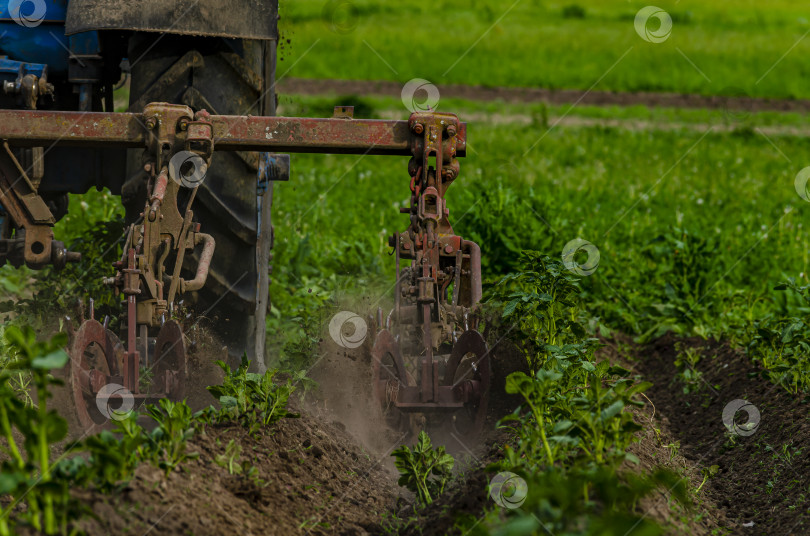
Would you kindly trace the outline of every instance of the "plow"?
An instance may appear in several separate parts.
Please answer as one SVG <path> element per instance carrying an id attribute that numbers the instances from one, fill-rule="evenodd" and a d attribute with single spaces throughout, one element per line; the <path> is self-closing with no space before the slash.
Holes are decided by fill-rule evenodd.
<path id="1" fill-rule="evenodd" d="M 57 147 L 93 148 L 122 147 L 142 150 L 139 178 L 147 183 L 139 214 L 126 230 L 122 254 L 104 281 L 122 301 L 119 335 L 107 328 L 109 319 L 97 320 L 91 298 L 88 314 L 75 329 L 70 327 L 68 378 L 76 417 L 86 432 L 103 428 L 109 420 L 103 409 L 122 397 L 122 388 L 135 406 L 167 397 L 177 401 L 187 396 L 188 365 L 183 331 L 174 311 L 178 298 L 204 288 L 217 247 L 216 239 L 205 232 L 205 221 L 195 221 L 193 205 L 217 151 L 264 151 L 260 180 L 288 179 L 289 153 L 316 153 L 409 156 L 407 179 L 411 191 L 410 206 L 400 210 L 411 218 L 407 230 L 389 237 L 396 261 L 395 307 L 387 314 L 378 311 L 372 354 L 372 397 L 393 423 L 408 411 L 425 414 L 430 422 L 451 418 L 459 433 L 467 435 L 480 433 L 486 410 L 491 369 L 485 341 L 477 331 L 475 308 L 481 297 L 481 253 L 478 245 L 453 234 L 444 195 L 459 173 L 458 158 L 466 155 L 466 125 L 450 113 L 414 112 L 407 121 L 355 120 L 349 108 L 336 108 L 336 117 L 320 119 L 253 116 L 220 116 L 178 104 L 150 103 L 139 113 L 20 110 L 0 110 L 0 136 L 5 150 L 0 159 L 0 202 L 9 224 L 0 243 L 0 263 L 39 269 L 50 264 L 57 268 L 82 259 L 54 238 L 52 226 L 56 220 L 17 156 L 28 148 Z"/>

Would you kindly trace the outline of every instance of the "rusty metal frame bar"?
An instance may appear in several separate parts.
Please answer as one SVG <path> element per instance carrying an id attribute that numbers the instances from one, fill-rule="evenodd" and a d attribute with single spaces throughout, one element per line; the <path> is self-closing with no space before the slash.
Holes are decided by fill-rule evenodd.
<path id="1" fill-rule="evenodd" d="M 407 120 L 378 120 L 331 118 L 302 118 L 247 116 L 220 116 L 212 115 L 214 150 L 264 151 L 296 153 L 353 154 L 412 156 L 411 144 L 413 137 Z M 11 146 L 48 146 L 53 144 L 67 146 L 99 146 L 139 148 L 147 144 L 149 131 L 143 114 L 120 113 L 10 110 L 0 110 L 0 139 L 7 140 Z M 466 153 L 466 124 L 461 123 L 457 137 L 456 156 L 463 157 Z"/>

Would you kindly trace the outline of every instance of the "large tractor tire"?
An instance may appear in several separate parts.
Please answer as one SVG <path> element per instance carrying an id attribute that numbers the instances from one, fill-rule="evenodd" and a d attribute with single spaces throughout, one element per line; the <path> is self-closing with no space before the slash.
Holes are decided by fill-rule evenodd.
<path id="1" fill-rule="evenodd" d="M 216 241 L 216 250 L 205 287 L 200 291 L 184 298 L 186 303 L 192 302 L 197 313 L 207 317 L 215 335 L 226 345 L 233 359 L 246 353 L 259 371 L 264 368 L 265 319 L 268 303 L 268 278 L 272 231 L 270 212 L 272 197 L 271 182 L 264 192 L 258 190 L 259 152 L 215 152 L 211 165 L 192 208 L 203 232 L 212 234 Z M 130 40 L 128 57 L 131 64 L 130 112 L 140 112 L 148 102 L 164 102 L 187 105 L 196 110 L 205 109 L 215 115 L 273 115 L 275 111 L 275 95 L 270 91 L 275 65 L 275 42 L 136 33 Z M 129 218 L 142 210 L 143 181 L 130 181 L 122 194 Z M 129 176 L 134 177 L 142 164 L 140 151 L 131 151 L 128 160 Z M 196 266 L 197 258 L 189 259 L 188 268 Z"/>

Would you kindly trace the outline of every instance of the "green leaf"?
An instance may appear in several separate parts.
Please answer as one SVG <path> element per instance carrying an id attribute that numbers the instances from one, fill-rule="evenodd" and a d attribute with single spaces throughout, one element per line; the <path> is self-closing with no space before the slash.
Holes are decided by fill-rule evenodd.
<path id="1" fill-rule="evenodd" d="M 0 471 L 0 495 L 12 494 L 17 488 L 20 483 L 25 482 L 26 478 L 25 474 L 20 472 L 15 471 L 9 467 L 2 467 L 2 471 Z"/>
<path id="2" fill-rule="evenodd" d="M 68 354 L 62 349 L 58 349 L 44 356 L 34 358 L 31 362 L 32 368 L 44 370 L 49 370 L 58 369 L 64 367 L 69 358 Z"/>
<path id="3" fill-rule="evenodd" d="M 617 400 L 601 412 L 600 417 L 602 421 L 606 421 L 614 417 L 620 413 L 626 404 L 621 400 Z"/>
<path id="4" fill-rule="evenodd" d="M 518 300 L 514 300 L 508 303 L 507 303 L 503 310 L 502 317 L 507 317 L 514 313 L 515 310 L 519 302 Z"/>

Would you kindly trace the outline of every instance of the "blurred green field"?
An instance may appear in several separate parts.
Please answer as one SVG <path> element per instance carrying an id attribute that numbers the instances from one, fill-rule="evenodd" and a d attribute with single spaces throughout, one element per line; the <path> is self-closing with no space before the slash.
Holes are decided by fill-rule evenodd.
<path id="1" fill-rule="evenodd" d="M 281 5 L 282 49 L 278 75 L 316 78 L 408 80 L 419 76 L 436 84 L 457 83 L 503 86 L 638 91 L 667 91 L 707 94 L 746 94 L 762 97 L 810 98 L 807 57 L 810 53 L 810 21 L 806 3 L 793 0 L 778 0 L 766 2 L 719 0 L 669 0 L 655 4 L 670 14 L 673 24 L 670 37 L 662 43 L 645 42 L 634 30 L 634 16 L 647 2 L 610 0 L 586 0 L 557 2 L 477 0 L 449 0 L 428 3 L 409 0 L 397 2 L 304 0 Z M 655 32 L 657 23 L 652 20 L 648 29 Z"/>

